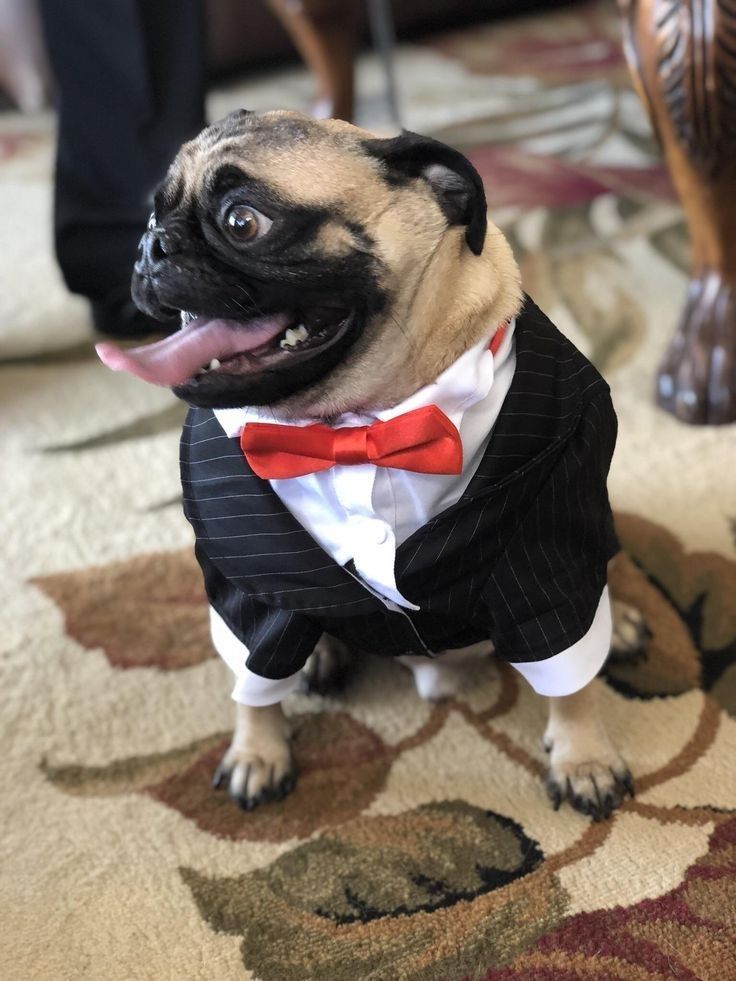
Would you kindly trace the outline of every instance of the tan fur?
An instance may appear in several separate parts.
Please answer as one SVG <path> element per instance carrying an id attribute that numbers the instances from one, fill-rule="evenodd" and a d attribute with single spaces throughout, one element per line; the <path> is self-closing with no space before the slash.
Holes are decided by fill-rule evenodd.
<path id="1" fill-rule="evenodd" d="M 607 816 L 611 809 L 619 804 L 628 793 L 632 793 L 628 768 L 608 736 L 601 717 L 598 694 L 600 682 L 596 679 L 572 695 L 549 699 L 549 720 L 545 735 L 545 746 L 550 753 L 548 784 L 556 787 L 561 799 L 579 800 L 598 804 L 602 809 L 595 817 Z M 613 802 L 610 808 L 605 805 L 607 799 Z"/>
<path id="2" fill-rule="evenodd" d="M 407 206 L 391 210 L 369 229 L 382 245 L 381 256 L 393 272 L 388 287 L 396 292 L 390 315 L 371 324 L 371 331 L 356 344 L 351 356 L 323 382 L 273 407 L 275 415 L 283 418 L 305 416 L 331 418 L 347 411 L 357 412 L 391 407 L 432 381 L 470 347 L 518 312 L 522 303 L 519 271 L 508 244 L 498 228 L 490 223 L 482 255 L 475 256 L 465 246 L 462 229 L 447 229 L 428 188 L 421 201 L 428 210 L 437 209 L 437 220 L 431 231 L 418 231 L 407 248 L 406 223 Z"/>
<path id="3" fill-rule="evenodd" d="M 269 183 L 285 200 L 303 204 L 333 206 L 350 199 L 351 193 L 357 191 L 361 197 L 379 196 L 383 188 L 379 167 L 360 150 L 361 140 L 375 138 L 373 134 L 346 123 L 336 126 L 334 120 L 316 121 L 295 112 L 277 111 L 258 115 L 259 139 L 231 137 L 213 143 L 208 129 L 183 146 L 171 171 L 185 183 L 185 197 L 196 198 L 209 170 L 228 163 L 242 167 L 249 175 Z M 289 153 L 284 153 L 285 140 L 281 130 L 291 122 L 302 132 L 294 138 L 287 134 Z"/>
<path id="4" fill-rule="evenodd" d="M 237 704 L 236 709 L 236 724 L 232 742 L 220 766 L 220 771 L 228 777 L 230 794 L 235 798 L 256 798 L 276 787 L 292 772 L 292 762 L 289 744 L 289 725 L 280 704 L 257 708 L 249 707 Z"/>
<path id="5" fill-rule="evenodd" d="M 336 217 L 319 232 L 318 245 L 329 255 L 339 254 L 357 244 L 345 223 L 353 221 L 364 227 L 376 245 L 377 254 L 387 270 L 383 285 L 390 297 L 390 313 L 373 322 L 342 365 L 319 384 L 272 407 L 276 418 L 307 417 L 332 418 L 346 411 L 376 410 L 394 405 L 431 381 L 471 346 L 517 312 L 521 305 L 520 273 L 502 232 L 490 223 L 483 251 L 478 257 L 467 248 L 462 228 L 448 226 L 429 184 L 420 179 L 396 188 L 383 179 L 380 162 L 365 153 L 361 143 L 374 135 L 338 120 L 314 121 L 292 112 L 276 112 L 259 116 L 257 136 L 229 137 L 213 143 L 206 132 L 183 148 L 172 171 L 185 184 L 184 196 L 195 197 L 210 172 L 228 162 L 270 185 L 288 203 L 325 206 Z M 283 128 L 291 135 L 285 152 Z"/>
<path id="6" fill-rule="evenodd" d="M 399 402 L 434 379 L 459 356 L 499 324 L 515 315 L 521 306 L 520 274 L 507 241 L 496 227 L 490 223 L 483 252 L 477 257 L 466 246 L 463 228 L 449 228 L 428 184 L 418 179 L 411 187 L 392 188 L 381 181 L 377 192 L 372 178 L 368 189 L 343 188 L 341 210 L 362 223 L 376 243 L 378 255 L 389 271 L 384 285 L 392 297 L 390 314 L 371 325 L 370 333 L 357 345 L 351 357 L 323 383 L 276 408 L 286 415 L 335 416 L 341 412 L 385 408 Z"/>
<path id="7" fill-rule="evenodd" d="M 341 222 L 329 221 L 320 228 L 315 241 L 316 248 L 320 249 L 320 253 L 331 257 L 346 255 L 357 246 L 354 234 Z"/>

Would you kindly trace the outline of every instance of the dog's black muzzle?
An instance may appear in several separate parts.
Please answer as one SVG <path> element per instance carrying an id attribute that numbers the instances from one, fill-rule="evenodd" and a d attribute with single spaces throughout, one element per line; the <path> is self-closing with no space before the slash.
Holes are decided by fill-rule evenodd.
<path id="1" fill-rule="evenodd" d="M 139 308 L 150 317 L 160 321 L 178 318 L 180 307 L 177 303 L 165 303 L 167 275 L 166 270 L 172 270 L 177 256 L 184 254 L 186 238 L 185 230 L 176 223 L 170 223 L 165 227 L 156 225 L 152 220 L 138 245 L 138 256 L 134 266 L 131 284 L 131 290 L 134 301 Z"/>

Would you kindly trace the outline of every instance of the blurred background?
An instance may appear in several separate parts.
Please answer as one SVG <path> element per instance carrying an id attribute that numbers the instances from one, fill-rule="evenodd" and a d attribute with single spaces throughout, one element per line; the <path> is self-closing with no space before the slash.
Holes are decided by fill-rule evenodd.
<path id="1" fill-rule="evenodd" d="M 713 869 L 688 879 L 687 869 L 734 840 L 736 716 L 736 457 L 733 291 L 726 278 L 736 272 L 723 241 L 736 241 L 732 97 L 735 3 L 494 0 L 40 0 L 0 0 L 0 439 L 2 446 L 0 661 L 4 755 L 0 816 L 5 831 L 2 885 L 4 977 L 32 978 L 289 978 L 354 976 L 397 977 L 502 977 L 575 976 L 604 945 L 610 959 L 593 974 L 627 977 L 635 970 L 719 978 L 729 953 L 717 920 L 733 907 Z M 400 125 L 453 144 L 469 156 L 483 177 L 492 217 L 512 242 L 527 292 L 606 376 L 621 424 L 609 488 L 626 557 L 614 587 L 643 610 L 653 635 L 644 662 L 610 668 L 603 698 L 612 733 L 636 776 L 641 793 L 606 828 L 549 810 L 542 788 L 542 709 L 505 675 L 481 674 L 459 707 L 419 705 L 397 665 L 382 664 L 336 700 L 293 696 L 288 711 L 303 723 L 301 789 L 266 815 L 245 818 L 209 790 L 210 769 L 231 724 L 228 673 L 209 647 L 204 596 L 180 502 L 178 439 L 185 408 L 167 391 L 103 369 L 92 349 L 100 330 L 123 339 L 151 329 L 128 304 L 130 266 L 149 211 L 151 191 L 179 146 L 204 123 L 238 107 L 338 114 L 385 135 Z M 505 865 L 481 886 L 458 885 L 470 904 L 487 902 L 495 882 L 507 883 L 478 914 L 421 913 L 423 970 L 414 965 L 419 927 L 404 913 L 359 923 L 362 939 L 333 945 L 289 861 L 316 832 L 347 836 L 320 879 L 330 903 L 363 860 L 388 876 L 373 906 L 419 886 L 409 841 L 432 840 L 424 806 L 447 797 L 503 812 L 499 836 L 516 820 L 547 862 L 517 884 Z M 686 902 L 704 914 L 696 929 L 667 923 Z M 624 37 L 648 81 L 637 95 L 626 64 Z M 707 72 L 686 72 L 703 37 Z M 684 173 L 690 193 L 690 233 L 678 193 Z M 640 95 L 652 97 L 666 159 Z M 458 831 L 453 861 L 477 845 Z M 624 932 L 630 916 L 647 943 Z M 705 228 L 708 248 L 690 237 Z"/>
<path id="2" fill-rule="evenodd" d="M 0 80 L 6 99 L 1 121 L 7 249 L 27 251 L 30 259 L 1 298 L 0 342 L 6 357 L 63 348 L 89 335 L 88 307 L 70 300 L 50 259 L 49 197 L 55 124 L 52 103 L 61 109 L 56 219 L 57 255 L 70 288 L 92 300 L 95 326 L 113 335 L 141 332 L 146 326 L 128 303 L 129 272 L 154 188 L 180 144 L 209 120 L 241 106 L 255 110 L 288 107 L 356 120 L 358 124 L 387 133 L 401 125 L 454 144 L 469 155 L 483 175 L 495 219 L 509 231 L 521 261 L 538 244 L 528 231 L 545 208 L 545 225 L 571 224 L 559 207 L 586 206 L 587 219 L 576 238 L 580 258 L 587 255 L 586 276 L 554 275 L 562 328 L 596 336 L 594 343 L 615 362 L 643 330 L 634 287 L 603 254 L 589 255 L 590 238 L 615 231 L 595 227 L 603 202 L 626 199 L 653 234 L 652 246 L 675 274 L 687 261 L 679 211 L 670 207 L 672 190 L 643 109 L 633 91 L 623 58 L 621 22 L 614 3 L 513 3 L 503 0 L 422 3 L 415 0 L 273 0 L 261 3 L 232 0 L 166 0 L 138 6 L 137 0 L 103 0 L 91 8 L 49 0 L 4 0 Z M 549 308 L 549 280 L 530 258 L 525 271 L 527 289 Z M 46 283 L 43 297 L 28 305 L 22 277 Z M 547 260 L 568 233 L 562 228 L 544 231 Z M 598 284 L 599 273 L 617 302 L 603 301 Z M 628 225 L 633 214 L 608 219 Z M 566 265 L 575 264 L 567 243 Z M 539 11 L 520 19 L 523 9 Z"/>

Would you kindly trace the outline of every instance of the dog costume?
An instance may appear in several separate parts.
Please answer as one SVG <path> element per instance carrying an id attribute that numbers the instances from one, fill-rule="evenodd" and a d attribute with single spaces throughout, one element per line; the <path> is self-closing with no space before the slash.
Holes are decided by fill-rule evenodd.
<path id="1" fill-rule="evenodd" d="M 342 417 L 335 425 L 344 427 L 391 419 L 428 405 L 436 405 L 459 431 L 463 452 L 462 472 L 451 476 L 341 463 L 319 473 L 268 481 L 258 476 L 246 460 L 239 440 L 244 426 L 269 420 L 262 410 L 190 410 L 183 433 L 181 462 L 185 513 L 195 532 L 197 553 L 211 607 L 213 642 L 237 676 L 233 698 L 247 705 L 273 704 L 296 687 L 299 673 L 323 631 L 342 640 L 352 649 L 383 655 L 433 655 L 491 639 L 497 656 L 511 662 L 542 695 L 567 695 L 585 686 L 599 671 L 610 648 L 611 622 L 606 580 L 608 560 L 619 550 L 605 483 L 616 439 L 616 421 L 608 387 L 597 371 L 529 299 L 495 355 L 488 350 L 488 339 L 467 352 L 432 385 L 390 410 L 371 417 Z"/>

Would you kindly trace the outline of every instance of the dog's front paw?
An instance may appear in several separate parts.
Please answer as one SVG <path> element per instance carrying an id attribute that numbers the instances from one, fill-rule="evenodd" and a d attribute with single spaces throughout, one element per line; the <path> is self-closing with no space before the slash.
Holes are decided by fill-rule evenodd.
<path id="1" fill-rule="evenodd" d="M 605 819 L 623 802 L 627 795 L 634 797 L 633 779 L 629 768 L 611 744 L 598 746 L 595 752 L 584 752 L 576 753 L 571 750 L 557 750 L 553 744 L 546 746 L 550 751 L 550 764 L 546 780 L 546 791 L 556 811 L 566 799 L 574 809 L 598 821 Z"/>
<path id="2" fill-rule="evenodd" d="M 238 705 L 234 738 L 213 776 L 213 788 L 218 789 L 227 786 L 230 798 L 243 810 L 250 811 L 259 804 L 281 799 L 293 789 L 297 780 L 289 743 L 287 722 L 279 705 L 262 708 L 251 708 Z"/>
<path id="3" fill-rule="evenodd" d="M 611 604 L 613 624 L 613 630 L 610 657 L 620 662 L 636 663 L 644 659 L 646 655 L 646 645 L 651 636 L 651 632 L 642 613 L 635 607 L 628 603 L 620 600 L 612 600 Z"/>
<path id="4" fill-rule="evenodd" d="M 329 635 L 323 634 L 312 653 L 307 660 L 303 670 L 303 690 L 311 694 L 327 695 L 341 691 L 345 684 L 348 675 L 351 658 L 350 651 L 344 643 Z"/>
<path id="5" fill-rule="evenodd" d="M 217 768 L 213 777 L 213 788 L 219 789 L 227 785 L 229 796 L 242 810 L 250 811 L 259 804 L 282 799 L 295 788 L 296 776 L 290 753 L 273 759 L 249 753 L 231 745 Z"/>

